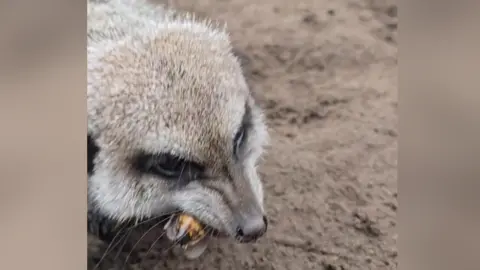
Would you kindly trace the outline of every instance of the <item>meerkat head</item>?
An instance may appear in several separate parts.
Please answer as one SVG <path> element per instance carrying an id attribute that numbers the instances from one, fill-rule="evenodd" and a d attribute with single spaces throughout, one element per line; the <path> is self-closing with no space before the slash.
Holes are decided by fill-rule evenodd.
<path id="1" fill-rule="evenodd" d="M 130 219 L 144 219 L 179 211 L 191 214 L 205 224 L 219 232 L 243 241 L 255 240 L 266 231 L 267 224 L 263 202 L 263 190 L 256 166 L 267 138 L 267 131 L 260 108 L 255 103 L 244 79 L 240 65 L 232 52 L 227 34 L 206 24 L 186 21 L 165 23 L 123 36 L 114 41 L 101 42 L 88 47 L 88 89 L 87 93 L 88 133 L 90 163 L 88 189 L 89 204 L 105 215 L 119 221 Z"/>

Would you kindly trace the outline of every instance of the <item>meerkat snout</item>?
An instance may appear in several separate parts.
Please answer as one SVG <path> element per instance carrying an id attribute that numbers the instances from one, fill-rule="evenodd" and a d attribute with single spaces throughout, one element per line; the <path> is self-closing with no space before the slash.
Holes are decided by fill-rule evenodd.
<path id="1" fill-rule="evenodd" d="M 260 213 L 250 214 L 239 218 L 238 226 L 236 232 L 236 237 L 239 241 L 244 242 L 251 242 L 256 240 L 264 235 L 267 230 L 268 223 L 267 218 L 264 214 Z"/>
<path id="2" fill-rule="evenodd" d="M 89 223 L 94 222 L 94 216 L 99 215 L 117 223 L 132 219 L 140 220 L 169 214 L 176 211 L 190 214 L 215 231 L 243 242 L 252 241 L 262 236 L 267 228 L 264 206 L 262 184 L 257 171 L 257 164 L 268 136 L 263 114 L 250 93 L 237 58 L 233 55 L 228 35 L 223 28 L 215 27 L 209 22 L 199 21 L 141 0 L 111 0 L 102 2 L 88 2 L 88 78 L 87 101 L 88 133 L 88 189 Z"/>

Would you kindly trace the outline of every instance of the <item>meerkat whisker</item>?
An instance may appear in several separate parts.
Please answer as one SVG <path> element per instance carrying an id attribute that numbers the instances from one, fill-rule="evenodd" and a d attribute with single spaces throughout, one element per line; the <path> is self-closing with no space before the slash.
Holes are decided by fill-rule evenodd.
<path id="1" fill-rule="evenodd" d="M 98 267 L 104 259 L 108 253 L 116 247 L 120 242 L 122 238 L 115 243 L 115 239 L 120 235 L 123 229 L 125 229 L 126 226 L 127 228 L 127 224 L 123 224 L 121 229 L 117 232 L 112 240 L 109 244 L 104 252 L 101 257 L 98 263 L 95 265 L 94 270 L 98 268 Z"/>
<path id="2" fill-rule="evenodd" d="M 129 258 L 132 253 L 136 247 L 140 242 L 148 233 L 154 229 L 160 224 L 166 220 L 167 219 L 162 219 L 162 220 L 158 222 L 153 225 L 143 234 L 142 235 L 138 241 L 132 246 L 131 250 L 128 254 L 126 258 L 126 260 L 127 262 Z"/>
<path id="3" fill-rule="evenodd" d="M 117 247 L 123 239 L 123 243 L 117 252 L 115 259 L 117 259 L 126 243 L 130 234 L 133 229 L 143 224 L 158 218 L 162 217 L 163 215 L 161 216 L 153 217 L 143 221 L 135 224 L 127 228 L 126 228 L 128 224 L 126 223 L 122 224 L 121 227 L 109 244 L 109 245 L 105 251 L 102 255 L 101 259 L 99 261 L 95 266 L 94 269 L 97 269 L 106 256 L 110 252 L 116 247 Z M 116 238 L 121 234 L 123 230 L 128 230 L 127 234 L 122 236 L 117 242 L 115 242 Z M 163 220 L 159 222 L 162 222 L 166 219 L 163 219 Z"/>
<path id="4" fill-rule="evenodd" d="M 156 244 L 165 234 L 165 232 L 164 232 L 158 237 L 157 237 L 155 241 L 151 244 L 149 248 L 145 254 L 146 257 L 152 249 L 153 249 Z"/>
<path id="5" fill-rule="evenodd" d="M 118 248 L 117 252 L 114 258 L 116 260 L 118 259 L 120 255 L 123 251 L 125 247 L 132 232 L 132 230 L 128 230 L 128 232 L 123 236 L 122 240 L 118 240 L 120 241 L 118 242 L 123 241 L 122 245 Z"/>

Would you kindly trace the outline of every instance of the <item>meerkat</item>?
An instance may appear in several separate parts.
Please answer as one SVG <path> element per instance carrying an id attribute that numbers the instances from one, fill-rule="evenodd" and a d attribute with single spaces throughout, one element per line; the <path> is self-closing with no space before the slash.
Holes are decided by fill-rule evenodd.
<path id="1" fill-rule="evenodd" d="M 239 61 L 234 55 L 227 30 L 206 20 L 198 20 L 191 16 L 142 0 L 117 0 L 95 1 L 88 2 L 88 80 L 87 99 L 88 137 L 88 227 L 90 233 L 105 235 L 117 224 L 131 220 L 141 220 L 172 213 L 176 211 L 189 214 L 216 233 L 217 237 L 226 237 L 241 242 L 255 241 L 267 231 L 267 222 L 262 184 L 256 167 L 268 141 L 268 134 L 262 111 L 254 99 L 246 83 Z M 205 250 L 204 245 L 191 252 L 191 257 L 197 257 Z"/>

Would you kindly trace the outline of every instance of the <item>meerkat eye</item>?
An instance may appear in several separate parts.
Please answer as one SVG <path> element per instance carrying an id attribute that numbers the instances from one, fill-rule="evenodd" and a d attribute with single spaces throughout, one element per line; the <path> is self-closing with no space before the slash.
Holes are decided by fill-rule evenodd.
<path id="1" fill-rule="evenodd" d="M 246 139 L 249 134 L 248 133 L 252 126 L 251 116 L 251 108 L 247 105 L 249 104 L 245 104 L 245 111 L 242 120 L 241 124 L 233 139 L 233 155 L 237 158 L 239 158 L 239 155 L 242 148 L 245 143 Z"/>
<path id="2" fill-rule="evenodd" d="M 165 153 L 159 154 L 154 154 L 140 153 L 133 162 L 133 164 L 137 171 L 142 173 L 154 175 L 169 179 L 188 181 L 194 180 L 200 177 L 204 174 L 205 168 L 201 164 L 191 161 L 186 160 L 180 157 Z"/>
<path id="3" fill-rule="evenodd" d="M 152 172 L 168 178 L 175 177 L 180 177 L 187 164 L 186 162 L 179 158 L 168 154 L 160 154 L 162 155 L 157 155 L 151 158 L 149 166 L 151 171 Z"/>
<path id="4" fill-rule="evenodd" d="M 245 136 L 245 129 L 242 127 L 236 134 L 233 141 L 234 147 L 233 152 L 234 150 L 234 155 L 237 156 L 243 143 Z"/>

